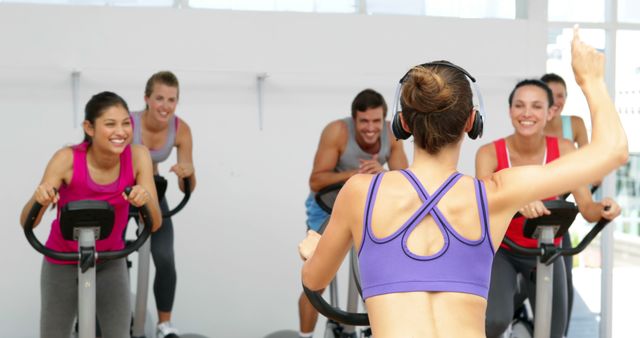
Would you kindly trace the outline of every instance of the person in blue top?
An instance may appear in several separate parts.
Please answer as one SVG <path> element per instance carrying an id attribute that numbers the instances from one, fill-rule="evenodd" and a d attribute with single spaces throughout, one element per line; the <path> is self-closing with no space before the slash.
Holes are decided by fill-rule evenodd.
<path id="1" fill-rule="evenodd" d="M 541 81 L 545 82 L 552 91 L 554 104 L 552 109 L 553 117 L 547 122 L 544 130 L 545 134 L 564 138 L 574 142 L 578 147 L 582 147 L 588 143 L 588 136 L 584 121 L 581 117 L 572 115 L 561 115 L 563 111 L 567 95 L 566 83 L 562 77 L 554 73 L 547 73 L 540 78 Z"/>
<path id="2" fill-rule="evenodd" d="M 563 111 L 567 95 L 566 82 L 562 77 L 554 73 L 548 73 L 539 78 L 552 90 L 554 103 L 553 108 L 553 116 L 546 124 L 544 130 L 545 134 L 566 139 L 574 143 L 578 147 L 582 147 L 588 143 L 588 136 L 584 121 L 581 117 L 572 115 L 561 115 Z M 574 296 L 572 278 L 573 256 L 563 256 L 566 271 L 568 315 L 568 319 L 570 319 L 572 310 Z M 571 237 L 568 231 L 563 237 L 562 244 L 563 247 L 571 247 Z M 569 327 L 570 321 L 567 321 L 565 335 L 567 335 Z M 600 184 L 598 180 L 592 184 L 596 186 Z"/>
<path id="3" fill-rule="evenodd" d="M 392 134 L 389 123 L 385 120 L 387 113 L 387 105 L 382 95 L 371 89 L 365 89 L 356 95 L 351 105 L 351 116 L 331 122 L 323 130 L 314 160 L 313 168 L 309 181 L 311 191 L 305 203 L 307 216 L 307 228 L 317 230 L 328 219 L 329 215 L 319 207 L 314 198 L 316 192 L 332 184 L 344 182 L 352 176 L 359 173 L 375 174 L 383 171 L 386 163 L 391 170 L 407 168 L 408 163 L 401 141 L 395 139 Z M 300 337 L 311 337 L 317 320 L 318 313 L 309 302 L 303 292 L 299 299 Z"/>

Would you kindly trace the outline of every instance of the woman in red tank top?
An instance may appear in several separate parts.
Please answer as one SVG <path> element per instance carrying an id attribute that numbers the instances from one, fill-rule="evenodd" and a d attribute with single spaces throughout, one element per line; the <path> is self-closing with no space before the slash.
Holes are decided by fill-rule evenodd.
<path id="1" fill-rule="evenodd" d="M 553 93 L 544 82 L 537 80 L 523 80 L 516 85 L 509 97 L 509 111 L 514 133 L 506 137 L 482 146 L 476 154 L 476 176 L 480 178 L 490 177 L 494 173 L 510 167 L 537 165 L 546 164 L 576 150 L 574 144 L 568 140 L 546 135 L 544 129 L 551 116 L 550 111 L 553 104 Z M 536 258 L 519 256 L 510 252 L 503 244 L 496 253 L 493 266 L 486 318 L 487 337 L 498 337 L 505 331 L 512 319 L 514 308 L 520 304 L 513 304 L 517 288 L 516 274 L 521 273 L 525 278 L 525 291 L 533 303 L 532 292 L 535 288 L 535 280 L 529 278 L 535 265 Z M 566 271 L 562 260 L 557 260 L 554 266 L 554 286 L 552 332 L 551 337 L 562 337 L 568 322 L 567 309 L 567 294 Z M 581 214 L 588 222 L 595 222 L 601 218 L 612 219 L 619 215 L 621 209 L 616 202 L 608 197 L 599 202 L 594 202 L 587 186 L 583 186 L 572 191 Z M 522 246 L 529 247 L 537 247 L 537 241 L 523 237 L 523 226 L 525 218 L 534 218 L 550 213 L 539 199 L 526 205 L 518 211 L 525 217 L 514 218 L 509 225 L 505 236 Z M 560 244 L 561 239 L 557 238 L 556 245 Z M 605 212 L 605 206 L 610 206 L 609 210 Z M 554 195 L 546 199 L 556 199 Z"/>

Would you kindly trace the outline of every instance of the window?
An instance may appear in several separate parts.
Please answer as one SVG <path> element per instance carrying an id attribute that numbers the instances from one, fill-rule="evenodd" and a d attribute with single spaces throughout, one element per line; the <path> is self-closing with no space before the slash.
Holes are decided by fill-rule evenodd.
<path id="1" fill-rule="evenodd" d="M 590 116 L 587 103 L 579 87 L 575 82 L 573 72 L 571 68 L 571 41 L 573 37 L 573 28 L 561 28 L 559 29 L 549 29 L 549 38 L 547 48 L 547 72 L 555 73 L 561 76 L 565 81 L 567 85 L 567 98 L 563 111 L 563 115 L 574 115 L 582 117 L 589 131 L 590 131 Z M 605 33 L 603 29 L 581 29 L 580 33 L 583 40 L 598 49 L 604 50 L 605 44 Z"/>
<path id="2" fill-rule="evenodd" d="M 9 3 L 19 3 L 42 4 L 69 5 L 99 6 L 124 6 L 147 7 L 172 7 L 174 4 L 174 0 L 5 0 L 0 2 Z"/>
<path id="3" fill-rule="evenodd" d="M 514 19 L 516 16 L 516 5 L 514 0 L 398 0 L 394 1 L 378 0 L 367 0 L 366 7 L 367 14 L 391 14 L 422 15 L 444 17 L 475 18 L 495 18 Z"/>
<path id="4" fill-rule="evenodd" d="M 621 22 L 636 23 L 640 23 L 640 1 L 636 0 L 618 0 L 618 21 Z"/>
<path id="5" fill-rule="evenodd" d="M 605 3 L 604 0 L 548 0 L 548 17 L 549 21 L 576 22 L 604 22 Z"/>
<path id="6" fill-rule="evenodd" d="M 515 19 L 516 15 L 516 4 L 514 0 L 426 0 L 425 14 L 428 16 L 438 16 L 468 18 L 492 18 Z"/>
<path id="7" fill-rule="evenodd" d="M 189 6 L 195 8 L 238 10 L 273 11 L 317 12 L 352 13 L 356 11 L 355 0 L 234 0 L 189 0 Z"/>
<path id="8" fill-rule="evenodd" d="M 393 14 L 416 15 L 425 15 L 425 0 L 398 0 L 394 1 L 376 0 L 366 0 L 366 10 L 367 14 Z"/>
<path id="9" fill-rule="evenodd" d="M 616 231 L 636 236 L 640 236 L 640 153 L 630 154 L 628 163 L 616 170 L 616 200 L 620 205 L 622 210 L 620 217 L 616 222 L 617 227 Z"/>

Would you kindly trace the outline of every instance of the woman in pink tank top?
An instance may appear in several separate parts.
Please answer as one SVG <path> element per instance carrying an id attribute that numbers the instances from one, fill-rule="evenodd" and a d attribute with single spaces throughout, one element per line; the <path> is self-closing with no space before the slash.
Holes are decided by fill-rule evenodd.
<path id="1" fill-rule="evenodd" d="M 470 85 L 460 67 L 434 62 L 415 67 L 403 78 L 400 99 L 402 107 L 397 126 L 414 137 L 414 159 L 408 170 L 424 188 L 419 194 L 402 172 L 390 171 L 381 176 L 358 174 L 349 179 L 337 197 L 329 223 L 322 237 L 312 231 L 299 246 L 299 253 L 306 261 L 302 270 L 302 283 L 311 290 L 320 290 L 326 287 L 334 276 L 352 245 L 368 263 L 368 274 L 384 280 L 392 280 L 396 274 L 414 276 L 413 271 L 402 270 L 395 262 L 401 260 L 408 266 L 420 265 L 431 270 L 419 272 L 429 281 L 393 280 L 395 287 L 390 290 L 379 284 L 379 290 L 365 300 L 373 334 L 377 338 L 404 337 L 457 337 L 476 338 L 485 337 L 485 316 L 487 301 L 480 292 L 468 292 L 455 285 L 462 279 L 469 285 L 477 275 L 466 275 L 469 265 L 477 262 L 474 249 L 469 246 L 453 245 L 454 241 L 472 243 L 490 238 L 493 248 L 498 248 L 514 214 L 528 203 L 572 190 L 608 173 L 626 162 L 628 156 L 627 139 L 604 82 L 604 61 L 602 55 L 582 42 L 576 28 L 572 45 L 572 64 L 576 80 L 588 99 L 593 123 L 592 143 L 548 164 L 509 168 L 493 173 L 477 182 L 473 177 L 458 174 L 456 183 L 449 185 L 445 194 L 438 195 L 439 189 L 457 169 L 464 134 L 475 129 L 477 116 L 473 106 Z M 433 262 L 450 260 L 453 247 L 462 248 L 455 259 L 466 263 L 447 267 L 447 271 L 429 268 L 439 264 Z M 491 264 L 482 261 L 485 274 L 491 273 Z M 387 254 L 375 256 L 366 254 L 380 252 L 383 245 Z M 372 279 L 366 280 L 363 274 L 362 285 L 371 284 Z M 486 224 L 490 236 L 484 233 L 482 223 Z M 447 284 L 447 276 L 455 276 L 455 280 Z M 387 243 L 397 243 L 396 248 L 386 247 Z M 375 198 L 375 206 L 367 202 Z M 479 211 L 479 204 L 487 207 Z"/>
<path id="2" fill-rule="evenodd" d="M 551 112 L 554 102 L 552 90 L 542 81 L 535 79 L 519 81 L 509 96 L 509 111 L 514 133 L 506 137 L 485 145 L 478 150 L 476 158 L 476 176 L 482 178 L 512 167 L 548 164 L 575 151 L 575 147 L 572 141 L 547 135 L 545 128 L 548 121 L 553 116 Z M 504 243 L 496 253 L 493 266 L 486 318 L 487 338 L 500 337 L 509 325 L 513 317 L 513 309 L 520 305 L 514 303 L 514 299 L 524 299 L 528 297 L 533 305 L 535 301 L 533 293 L 526 291 L 535 289 L 535 279 L 525 278 L 521 297 L 515 297 L 518 289 L 517 272 L 528 277 L 535 266 L 537 258 L 514 255 Z M 554 265 L 554 282 L 553 313 L 551 325 L 551 338 L 558 338 L 564 336 L 568 322 L 568 276 L 564 260 L 558 260 Z M 612 219 L 620 215 L 620 207 L 613 199 L 605 198 L 599 202 L 593 201 L 588 185 L 584 185 L 571 190 L 582 216 L 589 222 L 596 222 L 601 218 Z M 537 240 L 526 238 L 523 234 L 524 218 L 535 218 L 549 213 L 540 199 L 523 206 L 519 211 L 524 217 L 514 218 L 510 223 L 505 236 L 523 247 L 537 248 Z M 544 199 L 557 199 L 556 195 L 549 195 Z M 560 245 L 562 238 L 556 238 L 556 245 Z M 609 211 L 604 210 L 606 206 L 610 207 Z"/>
<path id="3" fill-rule="evenodd" d="M 57 203 L 57 216 L 52 224 L 46 246 L 57 251 L 77 252 L 77 242 L 63 240 L 59 226 L 60 211 L 68 202 L 87 199 L 108 201 L 115 209 L 114 229 L 108 238 L 97 241 L 97 251 L 119 250 L 124 247 L 123 234 L 128 218 L 129 203 L 135 206 L 147 205 L 152 215 L 154 232 L 162 222 L 154 185 L 151 161 L 147 148 L 131 144 L 132 127 L 126 102 L 115 93 L 103 92 L 93 96 L 86 106 L 83 127 L 86 136 L 83 142 L 75 146 L 62 148 L 53 155 L 46 168 L 42 179 L 33 195 L 23 208 L 20 221 L 24 224 L 27 213 L 36 201 L 45 207 L 36 221 L 37 225 L 48 205 Z M 41 278 L 41 337 L 69 337 L 77 310 L 77 286 L 74 282 L 77 274 L 76 263 L 46 259 L 43 263 Z M 103 335 L 107 337 L 124 337 L 128 335 L 130 318 L 129 287 L 125 261 L 124 259 L 98 263 L 96 268 L 97 284 L 97 313 Z M 125 187 L 133 187 L 129 196 L 124 194 Z"/>

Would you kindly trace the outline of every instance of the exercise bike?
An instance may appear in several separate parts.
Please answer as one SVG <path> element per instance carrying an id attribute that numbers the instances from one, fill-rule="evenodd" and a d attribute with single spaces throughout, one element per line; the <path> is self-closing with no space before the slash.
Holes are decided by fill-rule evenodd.
<path id="1" fill-rule="evenodd" d="M 155 337 L 154 327 L 149 327 L 145 328 L 147 321 L 151 316 L 147 314 L 148 295 L 150 267 L 150 241 L 142 246 L 138 251 L 138 267 L 137 286 L 131 333 L 131 338 L 136 338 Z M 184 194 L 181 201 L 172 209 L 162 214 L 162 218 L 169 218 L 181 211 L 186 205 L 190 198 L 191 192 L 191 182 L 189 178 L 184 178 L 183 181 Z M 154 180 L 159 201 L 163 199 L 167 189 L 168 183 L 166 179 L 159 175 L 155 175 Z M 179 334 L 183 338 L 206 338 L 205 336 L 194 334 Z M 135 211 L 131 211 L 129 217 L 137 220 Z M 166 338 L 174 336 L 177 338 L 179 336 L 171 335 Z M 140 224 L 138 231 L 141 231 Z"/>
<path id="2" fill-rule="evenodd" d="M 361 331 L 359 336 L 354 325 L 336 320 L 320 311 L 327 319 L 324 336 L 326 338 L 344 338 L 371 337 L 371 330 L 367 328 Z M 349 279 L 347 305 L 347 311 L 357 311 L 361 293 L 359 283 L 359 274 L 357 256 L 352 248 L 350 255 L 350 264 L 349 268 L 350 272 Z M 315 196 L 315 200 L 322 210 L 330 214 L 338 194 L 344 183 L 337 183 L 326 187 L 318 191 Z M 337 308 L 339 303 L 337 277 L 330 282 L 329 291 L 330 306 Z M 290 330 L 283 330 L 269 334 L 263 338 L 298 338 L 298 332 Z M 329 217 L 320 227 L 319 232 L 322 233 L 329 222 Z"/>
<path id="3" fill-rule="evenodd" d="M 518 329 L 511 332 L 511 337 L 524 338 L 532 337 L 537 338 L 546 338 L 550 336 L 551 330 L 553 283 L 553 262 L 561 256 L 573 256 L 584 250 L 597 235 L 610 221 L 605 219 L 600 220 L 589 232 L 576 247 L 570 248 L 558 247 L 554 245 L 554 238 L 562 237 L 573 222 L 579 210 L 574 203 L 558 200 L 544 201 L 545 206 L 552 214 L 526 220 L 523 229 L 524 237 L 537 239 L 539 244 L 538 248 L 530 248 L 522 247 L 505 237 L 503 241 L 513 252 L 523 255 L 539 257 L 536 267 L 536 302 L 533 327 L 526 324 L 528 318 L 517 318 L 513 325 L 518 325 Z"/>
<path id="4" fill-rule="evenodd" d="M 528 338 L 533 336 L 533 328 L 534 326 L 533 313 L 531 305 L 525 292 L 521 291 L 526 286 L 524 276 L 519 273 L 517 277 L 518 292 L 515 297 L 514 304 L 521 305 L 515 309 L 512 321 L 504 335 L 505 338 Z M 594 195 L 599 188 L 599 185 L 595 185 L 590 188 L 591 195 Z M 566 193 L 560 196 L 561 200 L 566 201 L 571 194 L 572 193 Z M 520 216 L 519 212 L 516 216 Z M 570 310 L 568 314 L 570 317 Z"/>
<path id="5" fill-rule="evenodd" d="M 333 318 L 320 311 L 312 299 L 309 298 L 312 304 L 327 318 L 327 322 L 325 332 L 325 338 L 344 338 L 371 337 L 372 334 L 368 324 L 360 325 Z M 361 292 L 358 262 L 356 250 L 352 248 L 349 255 L 349 280 L 346 313 L 355 313 L 358 309 L 358 303 L 362 301 Z M 342 187 L 344 183 L 338 183 L 320 190 L 316 195 L 316 201 L 321 208 L 330 214 L 331 212 L 339 191 Z M 337 280 L 336 276 L 331 282 L 329 286 L 330 296 L 329 295 L 330 302 L 326 305 L 330 305 L 332 309 L 339 309 Z M 319 233 L 323 233 L 329 221 L 328 218 L 319 229 Z M 358 334 L 356 326 L 366 326 Z M 309 296 L 305 287 L 305 293 Z"/>
<path id="6" fill-rule="evenodd" d="M 85 200 L 68 202 L 62 209 L 60 215 L 60 229 L 64 240 L 78 241 L 78 252 L 60 252 L 45 247 L 33 233 L 34 224 L 42 208 L 41 204 L 35 202 L 28 213 L 24 228 L 25 236 L 32 247 L 45 256 L 62 261 L 78 261 L 78 338 L 88 338 L 95 337 L 96 331 L 96 263 L 98 259 L 103 261 L 124 258 L 139 248 L 147 239 L 151 232 L 151 217 L 146 206 L 140 207 L 140 211 L 142 228 L 136 240 L 129 243 L 121 250 L 100 252 L 96 251 L 96 240 L 107 238 L 111 234 L 115 217 L 113 208 L 107 201 Z M 132 189 L 128 188 L 124 191 L 129 194 Z"/>

